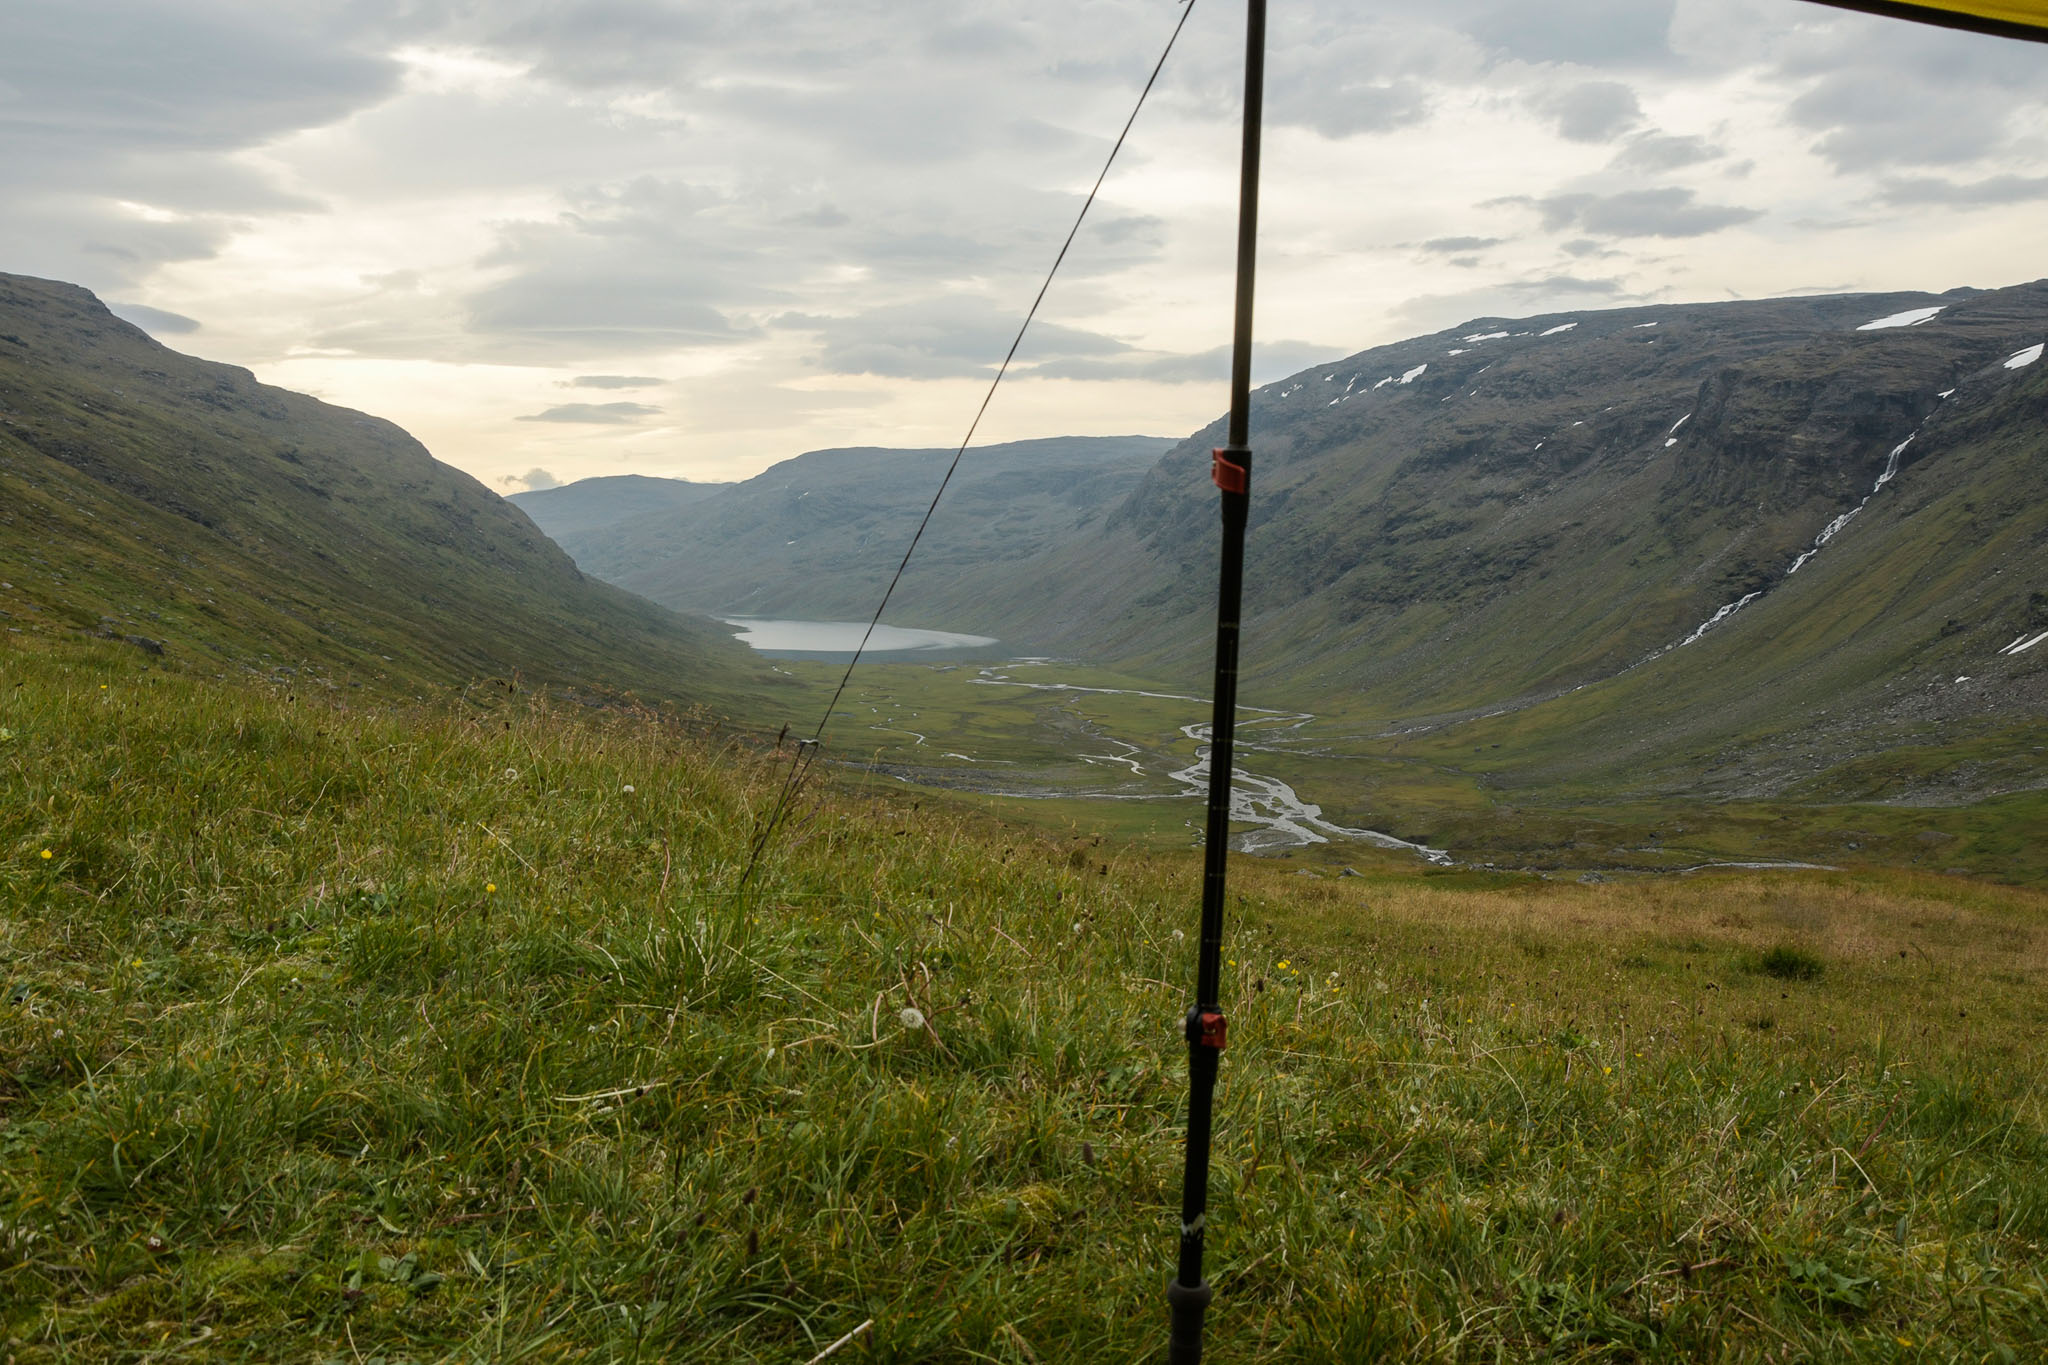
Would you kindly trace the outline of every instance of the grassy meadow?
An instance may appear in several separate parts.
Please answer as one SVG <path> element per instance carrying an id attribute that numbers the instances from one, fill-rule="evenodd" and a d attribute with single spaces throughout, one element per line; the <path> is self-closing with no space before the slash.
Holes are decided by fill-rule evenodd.
<path id="1" fill-rule="evenodd" d="M 0 1362 L 209 1360 L 805 1362 L 864 1320 L 874 1328 L 834 1360 L 1028 1363 L 1159 1360 L 1177 1223 L 1185 1002 L 1199 877 L 1192 853 L 1053 833 L 891 783 L 814 787 L 743 893 L 748 842 L 782 775 L 774 756 L 625 710 L 591 711 L 489 683 L 406 713 L 168 673 L 130 647 L 26 644 L 0 658 Z M 2048 1356 L 2047 894 L 1909 869 L 1615 877 L 1601 884 L 1363 859 L 1364 876 L 1238 858 L 1227 966 L 1232 1045 L 1224 1060 L 1211 1220 L 1211 1358 L 1220 1361 L 2026 1361 Z"/>

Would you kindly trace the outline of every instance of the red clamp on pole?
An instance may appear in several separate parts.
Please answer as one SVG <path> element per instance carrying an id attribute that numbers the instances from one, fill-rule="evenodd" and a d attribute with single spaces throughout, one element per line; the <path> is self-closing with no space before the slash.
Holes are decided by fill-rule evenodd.
<path id="1" fill-rule="evenodd" d="M 1189 1041 L 1198 1045 L 1222 1051 L 1227 1045 L 1227 1020 L 1220 1011 L 1211 1009 L 1197 1009 L 1190 1020 Z"/>
<path id="2" fill-rule="evenodd" d="M 1249 485 L 1249 467 L 1248 452 L 1216 447 L 1212 452 L 1212 480 L 1218 488 L 1227 493 L 1247 494 Z"/>

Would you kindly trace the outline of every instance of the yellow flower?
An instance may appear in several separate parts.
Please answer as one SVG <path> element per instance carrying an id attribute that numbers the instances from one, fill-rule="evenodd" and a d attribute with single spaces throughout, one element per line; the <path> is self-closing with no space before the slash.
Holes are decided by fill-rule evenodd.
<path id="1" fill-rule="evenodd" d="M 1281 959 L 1278 963 L 1278 967 L 1283 970 L 1288 969 L 1290 965 L 1290 961 L 1287 959 Z"/>
<path id="2" fill-rule="evenodd" d="M 44 860 L 49 860 L 53 858 L 53 852 L 48 848 L 44 848 L 40 853 L 40 858 Z"/>
<path id="3" fill-rule="evenodd" d="M 1612 1066 L 1603 1066 L 1603 1075 L 1611 1074 L 1612 1070 Z"/>
<path id="4" fill-rule="evenodd" d="M 486 882 L 486 893 L 495 893 L 497 890 L 497 885 L 493 882 Z"/>

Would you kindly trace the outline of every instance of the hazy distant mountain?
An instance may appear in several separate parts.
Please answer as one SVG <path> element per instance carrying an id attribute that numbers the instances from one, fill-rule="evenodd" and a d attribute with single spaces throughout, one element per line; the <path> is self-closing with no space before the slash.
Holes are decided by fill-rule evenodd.
<path id="1" fill-rule="evenodd" d="M 660 602 L 683 609 L 827 619 L 870 614 L 936 492 L 954 451 L 853 448 L 806 453 L 686 506 L 660 509 L 604 527 L 566 532 L 556 538 L 582 568 Z M 929 603 L 963 573 L 1004 573 L 1096 531 L 1174 441 L 1157 437 L 1070 437 L 1014 442 L 968 450 L 891 606 L 890 621 L 931 626 Z"/>
<path id="2" fill-rule="evenodd" d="M 732 486 L 728 483 L 712 483 L 635 475 L 593 477 L 562 486 L 512 493 L 508 499 L 528 514 L 539 528 L 558 544 L 602 530 L 641 515 L 689 506 Z"/>
<path id="3" fill-rule="evenodd" d="M 13 631 L 110 634 L 178 660 L 326 682 L 400 686 L 517 673 L 532 681 L 631 688 L 656 696 L 723 701 L 762 676 L 750 656 L 719 627 L 686 619 L 585 576 L 518 509 L 431 455 L 394 424 L 256 382 L 247 371 L 178 355 L 111 315 L 91 293 L 70 284 L 0 274 L 0 604 L 0 624 Z"/>

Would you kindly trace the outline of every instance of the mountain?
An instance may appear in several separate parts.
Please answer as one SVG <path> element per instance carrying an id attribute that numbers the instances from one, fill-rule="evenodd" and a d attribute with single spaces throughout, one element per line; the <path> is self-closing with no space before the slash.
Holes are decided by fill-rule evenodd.
<path id="1" fill-rule="evenodd" d="M 2048 367 L 2048 281 L 1999 290 L 1828 296 L 1481 319 L 1304 371 L 1255 391 L 1243 665 L 1248 698 L 1336 715 L 1400 754 L 1456 768 L 1501 791 L 1668 791 L 1960 800 L 2040 784 L 2048 770 L 2033 753 L 2048 706 L 2048 645 L 2002 654 L 2048 627 Z M 1014 534 L 1003 487 L 950 489 L 890 619 L 999 636 L 1009 650 L 1084 658 L 1199 688 L 1210 664 L 1217 522 L 1208 451 L 1223 438 L 1221 420 L 1170 448 L 1149 471 L 1042 490 Z M 653 597 L 679 604 L 820 617 L 866 609 L 936 484 L 937 457 L 818 452 L 677 514 L 650 516 L 581 563 Z M 885 481 L 877 465 L 917 476 Z"/>
<path id="2" fill-rule="evenodd" d="M 585 570 L 676 609 L 827 619 L 870 614 L 900 561 L 955 451 L 854 448 L 808 452 L 686 506 L 660 508 L 611 525 L 564 532 L 557 540 Z M 1094 533 L 1174 442 L 1158 437 L 1072 437 L 1012 442 L 968 450 L 889 609 L 891 622 L 932 626 L 933 602 L 945 599 L 957 613 L 972 614 L 948 589 L 960 574 L 998 575 Z"/>
<path id="3" fill-rule="evenodd" d="M 312 685 L 408 689 L 518 673 L 531 681 L 722 705 L 758 684 L 762 672 L 723 629 L 683 618 L 583 575 L 523 512 L 431 455 L 395 424 L 256 382 L 247 371 L 174 353 L 112 315 L 91 293 L 70 284 L 0 274 L 0 620 L 8 632 L 111 635 L 193 667 L 285 676 Z"/>
<path id="4" fill-rule="evenodd" d="M 635 475 L 592 477 L 567 485 L 512 493 L 507 499 L 522 509 L 549 538 L 559 544 L 593 535 L 639 515 L 690 506 L 731 486 L 727 484 Z"/>
<path id="5" fill-rule="evenodd" d="M 1488 780 L 1509 788 L 1575 782 L 1758 795 L 1830 788 L 1857 795 L 1925 793 L 1924 773 L 1857 781 L 1821 775 L 1903 745 L 1968 746 L 1986 734 L 2037 727 L 2048 713 L 2048 647 L 2000 653 L 2048 626 L 2048 363 L 2048 282 L 1984 292 L 1843 296 L 1486 319 L 1305 371 L 1256 393 L 1245 637 L 1247 694 L 1300 700 L 1464 753 L 1505 751 Z M 958 589 L 1013 639 L 1199 678 L 1207 662 L 1216 532 L 1207 450 L 1222 437 L 1220 422 L 1176 447 L 1089 540 L 1064 545 L 1029 586 L 968 579 Z M 1956 799 L 2038 783 L 2048 769 L 2038 757 L 1985 765 L 1981 755 L 1937 764 Z"/>

